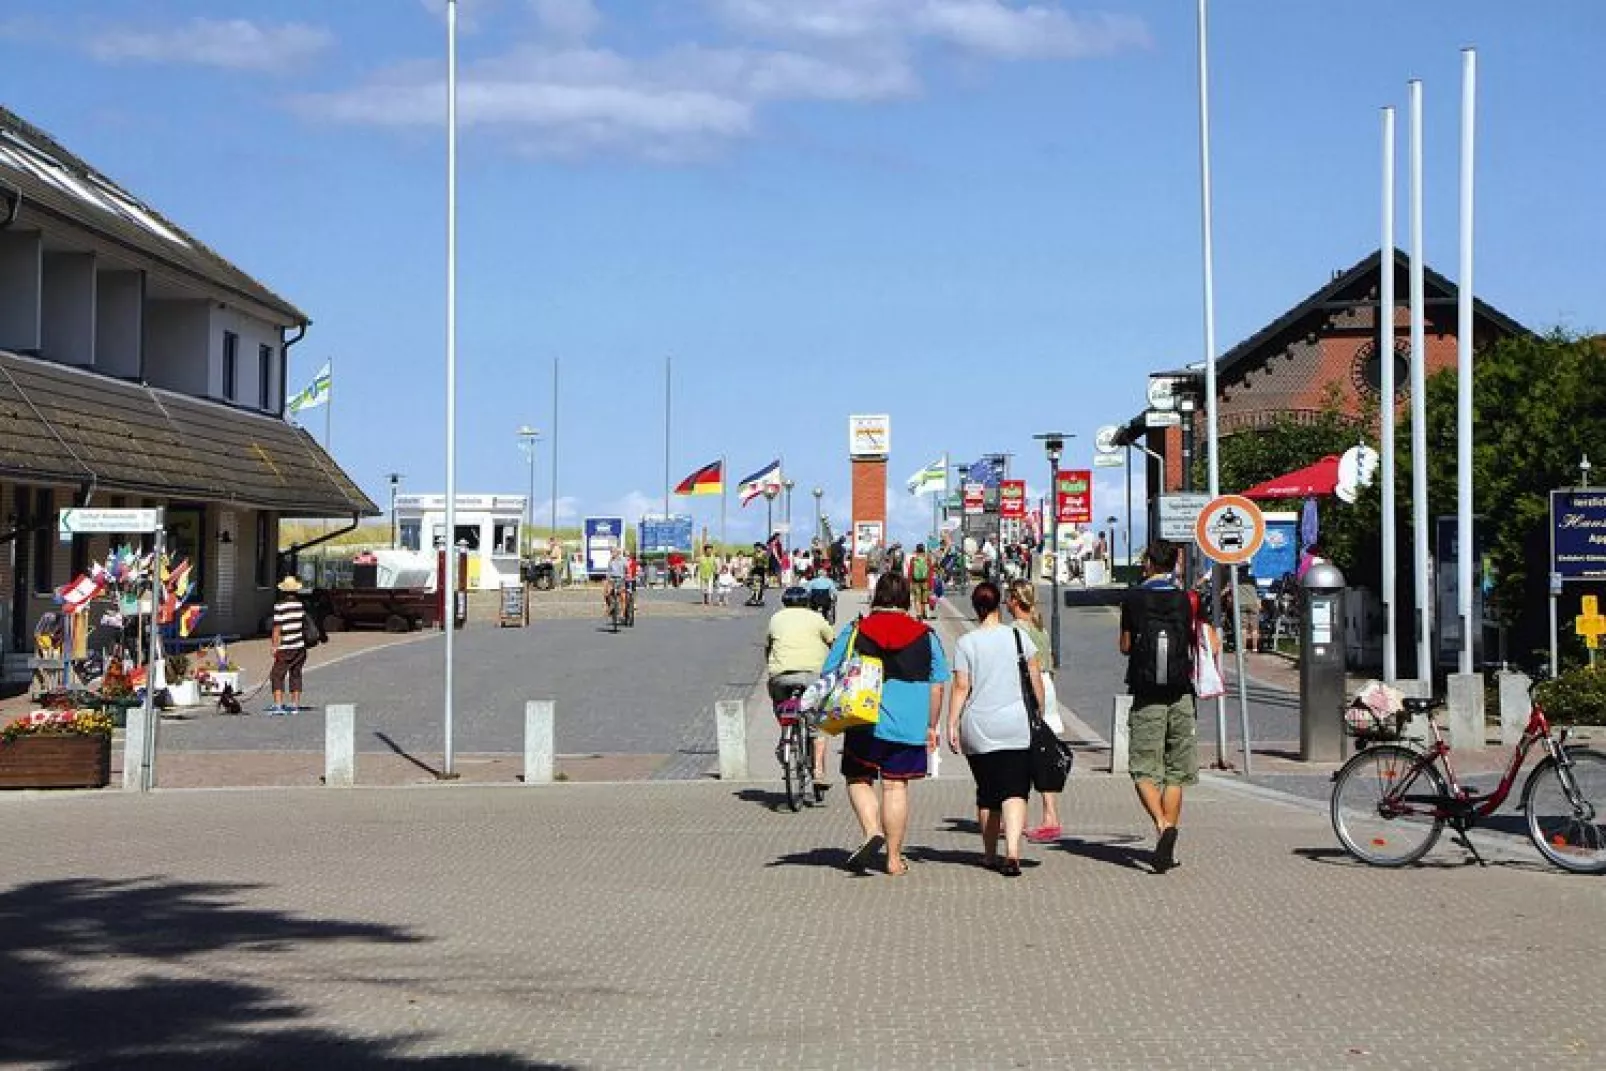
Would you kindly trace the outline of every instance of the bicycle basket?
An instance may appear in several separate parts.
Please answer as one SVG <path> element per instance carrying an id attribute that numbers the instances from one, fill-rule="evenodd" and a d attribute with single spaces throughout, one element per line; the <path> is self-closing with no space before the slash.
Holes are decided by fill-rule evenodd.
<path id="1" fill-rule="evenodd" d="M 1344 728 L 1348 734 L 1364 741 L 1384 741 L 1401 739 L 1408 717 L 1404 709 L 1402 693 L 1378 681 L 1370 681 L 1356 694 L 1344 715 Z"/>
<path id="2" fill-rule="evenodd" d="M 773 712 L 779 724 L 784 727 L 794 724 L 802 714 L 802 705 L 800 697 L 792 697 L 773 703 Z"/>

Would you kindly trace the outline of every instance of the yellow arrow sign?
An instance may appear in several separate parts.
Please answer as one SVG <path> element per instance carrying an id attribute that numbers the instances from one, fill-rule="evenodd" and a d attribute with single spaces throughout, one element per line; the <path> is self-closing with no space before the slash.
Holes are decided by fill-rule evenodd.
<path id="1" fill-rule="evenodd" d="M 1599 613 L 1599 604 L 1597 596 L 1587 595 L 1581 598 L 1581 612 L 1575 620 L 1575 630 L 1578 635 L 1584 638 L 1587 646 L 1593 649 L 1601 647 L 1603 635 L 1606 635 L 1606 618 Z"/>

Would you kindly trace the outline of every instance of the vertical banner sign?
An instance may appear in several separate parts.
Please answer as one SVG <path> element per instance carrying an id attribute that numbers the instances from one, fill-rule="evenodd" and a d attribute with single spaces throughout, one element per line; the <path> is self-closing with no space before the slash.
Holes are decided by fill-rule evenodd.
<path id="1" fill-rule="evenodd" d="M 1057 473 L 1055 480 L 1056 514 L 1058 523 L 1073 525 L 1090 525 L 1093 519 L 1091 470 L 1064 470 Z"/>
<path id="2" fill-rule="evenodd" d="M 985 487 L 982 483 L 969 482 L 964 485 L 963 492 L 963 512 L 967 515 L 981 515 L 985 513 Z"/>
<path id="3" fill-rule="evenodd" d="M 1003 480 L 1000 486 L 1000 516 L 1004 518 L 1020 519 L 1026 516 L 1026 484 L 1024 480 Z"/>

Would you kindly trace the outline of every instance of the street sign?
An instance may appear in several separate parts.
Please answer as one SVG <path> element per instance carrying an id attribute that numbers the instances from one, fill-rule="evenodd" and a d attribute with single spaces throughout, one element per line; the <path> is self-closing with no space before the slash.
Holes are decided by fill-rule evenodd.
<path id="1" fill-rule="evenodd" d="M 155 532 L 161 525 L 161 510 L 153 508 L 94 509 L 90 508 L 65 508 L 59 511 L 58 533 L 63 540 L 69 540 L 73 535 L 92 534 L 129 534 Z"/>
<path id="2" fill-rule="evenodd" d="M 1093 458 L 1093 463 L 1095 467 L 1124 467 L 1125 463 L 1125 457 L 1121 454 L 1108 454 L 1096 453 Z"/>
<path id="3" fill-rule="evenodd" d="M 1150 410 L 1145 413 L 1145 427 L 1152 428 L 1177 427 L 1182 424 L 1182 414 L 1176 411 Z"/>
<path id="4" fill-rule="evenodd" d="M 1208 494 L 1187 492 L 1161 495 L 1158 501 L 1158 523 L 1160 538 L 1174 542 L 1188 542 L 1194 539 L 1196 521 L 1200 513 L 1210 501 Z"/>
<path id="5" fill-rule="evenodd" d="M 1249 561 L 1260 547 L 1265 535 L 1265 521 L 1257 505 L 1251 500 L 1238 495 L 1222 495 L 1206 504 L 1195 522 L 1195 537 L 1202 552 L 1216 563 L 1234 565 Z"/>
<path id="6" fill-rule="evenodd" d="M 1116 444 L 1116 440 L 1122 429 L 1120 425 L 1109 425 L 1098 428 L 1094 440 L 1095 451 L 1099 454 L 1116 454 L 1121 451 L 1122 447 Z"/>
<path id="7" fill-rule="evenodd" d="M 1581 611 L 1575 621 L 1575 632 L 1585 639 L 1586 645 L 1589 649 L 1599 649 L 1602 645 L 1602 636 L 1606 634 L 1606 618 L 1599 613 L 1598 597 L 1594 595 L 1584 595 L 1581 600 Z"/>

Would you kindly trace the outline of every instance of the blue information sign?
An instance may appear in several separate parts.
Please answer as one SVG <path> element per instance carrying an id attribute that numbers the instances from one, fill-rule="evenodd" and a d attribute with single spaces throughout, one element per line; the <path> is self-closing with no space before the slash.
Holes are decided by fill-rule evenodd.
<path id="1" fill-rule="evenodd" d="M 1552 549 L 1552 571 L 1564 581 L 1606 581 L 1606 489 L 1569 489 L 1551 491 Z"/>
<path id="2" fill-rule="evenodd" d="M 666 554 L 672 551 L 690 552 L 692 548 L 693 532 L 693 518 L 688 515 L 671 515 L 667 516 L 647 516 L 641 520 L 638 531 L 640 552 L 646 554 Z"/>
<path id="3" fill-rule="evenodd" d="M 625 530 L 623 519 L 618 517 L 587 517 L 583 521 L 585 563 L 588 575 L 595 577 L 605 573 L 612 556 L 614 546 L 623 546 Z"/>

